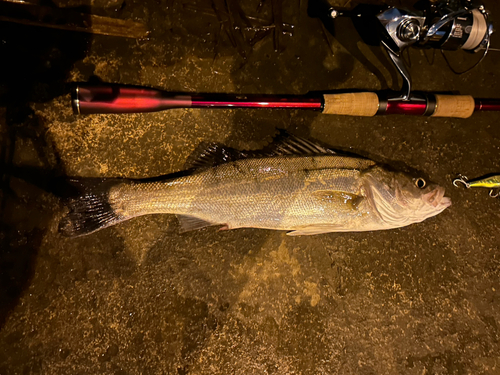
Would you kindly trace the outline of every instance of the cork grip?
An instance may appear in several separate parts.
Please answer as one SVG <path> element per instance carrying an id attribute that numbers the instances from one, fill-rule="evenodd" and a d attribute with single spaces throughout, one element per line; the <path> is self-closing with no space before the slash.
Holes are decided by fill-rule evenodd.
<path id="1" fill-rule="evenodd" d="M 323 113 L 326 114 L 346 115 L 361 116 L 374 116 L 377 112 L 379 108 L 379 100 L 377 94 L 370 92 L 363 92 L 359 93 L 331 94 L 324 95 L 324 106 Z"/>
<path id="2" fill-rule="evenodd" d="M 445 117 L 466 118 L 470 117 L 474 113 L 475 103 L 473 96 L 461 95 L 435 95 L 436 101 L 436 108 L 434 112 L 431 116 L 434 117 Z"/>

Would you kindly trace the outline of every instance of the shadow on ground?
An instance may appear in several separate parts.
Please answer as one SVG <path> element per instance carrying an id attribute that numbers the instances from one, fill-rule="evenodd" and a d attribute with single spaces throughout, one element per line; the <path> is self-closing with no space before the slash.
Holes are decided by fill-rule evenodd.
<path id="1" fill-rule="evenodd" d="M 35 27 L 9 22 L 1 22 L 0 27 L 0 53 L 3 57 L 0 62 L 0 105 L 1 109 L 0 126 L 0 168 L 1 174 L 0 197 L 0 301 L 0 327 L 2 327 L 10 311 L 16 304 L 32 278 L 39 248 L 48 222 L 54 201 L 35 185 L 47 186 L 48 178 L 65 174 L 64 166 L 47 133 L 47 123 L 36 115 L 32 107 L 36 103 L 45 103 L 68 93 L 67 84 L 70 70 L 75 62 L 84 59 L 90 38 L 88 34 L 68 32 L 40 27 Z M 88 7 L 83 6 L 78 10 L 85 11 Z"/>

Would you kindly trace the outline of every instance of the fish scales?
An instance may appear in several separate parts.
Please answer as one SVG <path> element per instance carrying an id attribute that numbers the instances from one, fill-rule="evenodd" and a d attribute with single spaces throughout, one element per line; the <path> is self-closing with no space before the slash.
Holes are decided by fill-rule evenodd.
<path id="1" fill-rule="evenodd" d="M 111 190 L 110 201 L 115 211 L 125 216 L 134 216 L 156 213 L 172 213 L 195 216 L 209 222 L 220 223 L 228 223 L 232 227 L 259 224 L 266 227 L 273 226 L 278 228 L 302 225 L 308 221 L 323 222 L 332 215 L 341 220 L 340 214 L 343 209 L 336 209 L 332 203 L 319 201 L 312 193 L 319 190 L 331 190 L 356 194 L 360 193 L 359 171 L 374 166 L 373 162 L 365 159 L 331 155 L 324 156 L 298 157 L 289 156 L 239 160 L 171 181 L 134 184 L 123 184 Z"/>

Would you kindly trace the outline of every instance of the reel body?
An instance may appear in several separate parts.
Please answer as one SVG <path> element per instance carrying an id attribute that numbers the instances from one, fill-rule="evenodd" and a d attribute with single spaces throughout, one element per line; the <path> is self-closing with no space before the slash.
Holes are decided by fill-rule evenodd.
<path id="1" fill-rule="evenodd" d="M 403 78 L 403 85 L 400 95 L 394 99 L 410 100 L 411 94 L 411 77 L 401 56 L 403 50 L 412 45 L 423 48 L 432 48 L 446 50 L 457 50 L 461 49 L 470 52 L 484 51 L 483 58 L 488 53 L 493 26 L 489 18 L 489 14 L 482 4 L 476 4 L 469 0 L 461 0 L 447 1 L 425 2 L 420 10 L 415 11 L 394 7 L 378 8 L 376 12 L 370 7 L 370 12 L 359 11 L 363 6 L 358 6 L 358 11 L 342 11 L 334 8 L 329 8 L 329 17 L 334 18 L 341 16 L 349 16 L 356 19 L 377 19 L 375 23 L 379 39 L 387 51 L 391 59 Z"/>

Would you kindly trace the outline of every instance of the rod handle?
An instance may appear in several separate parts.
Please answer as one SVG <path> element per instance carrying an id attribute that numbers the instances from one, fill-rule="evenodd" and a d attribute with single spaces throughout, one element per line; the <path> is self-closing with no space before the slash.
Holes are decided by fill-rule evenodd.
<path id="1" fill-rule="evenodd" d="M 470 117 L 473 113 L 475 108 L 475 102 L 473 97 L 468 95 L 443 95 L 435 94 L 436 106 L 434 113 L 430 117 L 443 117 L 466 118 Z"/>
<path id="2" fill-rule="evenodd" d="M 357 93 L 329 94 L 323 95 L 324 103 L 324 108 L 322 113 L 327 114 L 361 116 L 374 116 L 377 112 L 379 108 L 379 99 L 376 93 L 370 92 L 361 92 Z"/>

